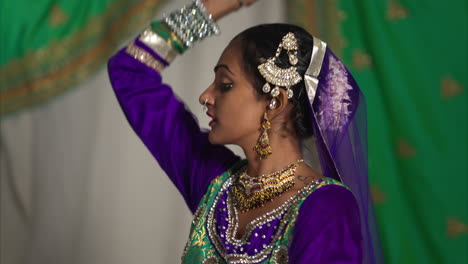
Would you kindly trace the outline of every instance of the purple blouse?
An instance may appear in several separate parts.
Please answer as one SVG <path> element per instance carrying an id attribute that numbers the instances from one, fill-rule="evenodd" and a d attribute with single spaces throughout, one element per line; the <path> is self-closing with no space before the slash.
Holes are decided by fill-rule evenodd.
<path id="1" fill-rule="evenodd" d="M 117 98 L 131 126 L 183 196 L 190 210 L 194 213 L 210 182 L 241 159 L 224 146 L 209 144 L 207 132 L 201 130 L 196 119 L 192 114 L 176 96 L 170 87 L 162 82 L 161 76 L 158 72 L 132 57 L 123 48 L 109 60 L 108 67 L 110 79 Z M 352 193 L 341 185 L 328 185 L 317 190 L 308 196 L 300 208 L 289 249 L 289 263 L 362 263 L 362 241 L 358 205 Z M 141 42 L 135 44 L 148 50 Z M 268 228 L 275 229 L 273 221 Z M 221 205 L 219 216 L 223 213 Z M 220 235 L 224 231 L 220 226 Z M 262 232 L 273 232 L 266 229 Z"/>

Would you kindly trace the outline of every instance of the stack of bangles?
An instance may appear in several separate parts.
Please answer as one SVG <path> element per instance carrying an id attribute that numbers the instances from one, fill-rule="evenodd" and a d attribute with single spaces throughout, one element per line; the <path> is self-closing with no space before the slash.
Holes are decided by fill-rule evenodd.
<path id="1" fill-rule="evenodd" d="M 140 34 L 140 36 L 129 44 L 126 49 L 127 53 L 144 64 L 160 72 L 173 61 L 176 55 L 184 53 L 188 48 L 192 47 L 194 43 L 212 35 L 218 35 L 220 32 L 219 28 L 200 0 L 196 0 L 188 5 L 176 11 L 164 16 L 162 20 L 154 22 Z"/>

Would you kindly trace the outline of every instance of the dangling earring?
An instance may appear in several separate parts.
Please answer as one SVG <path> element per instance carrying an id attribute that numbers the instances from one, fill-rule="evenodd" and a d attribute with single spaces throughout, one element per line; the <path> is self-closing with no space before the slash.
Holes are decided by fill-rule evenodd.
<path id="1" fill-rule="evenodd" d="M 255 152 L 260 155 L 260 160 L 265 159 L 270 155 L 272 154 L 272 149 L 269 140 L 268 133 L 266 132 L 271 129 L 271 125 L 267 115 L 267 112 L 265 112 L 264 115 L 262 122 L 262 133 L 257 143 L 254 148 Z"/>
<path id="2" fill-rule="evenodd" d="M 268 107 L 272 110 L 277 108 L 278 104 L 278 100 L 276 98 L 272 98 L 270 102 Z"/>

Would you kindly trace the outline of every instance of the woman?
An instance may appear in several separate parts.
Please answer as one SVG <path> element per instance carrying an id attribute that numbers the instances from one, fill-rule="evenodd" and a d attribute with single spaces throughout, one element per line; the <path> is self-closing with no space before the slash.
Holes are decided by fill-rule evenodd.
<path id="1" fill-rule="evenodd" d="M 372 217 L 368 195 L 366 150 L 365 103 L 357 85 L 345 67 L 322 42 L 299 27 L 285 24 L 260 25 L 246 30 L 235 37 L 225 49 L 215 67 L 215 80 L 199 97 L 211 119 L 209 132 L 201 131 L 194 117 L 175 96 L 170 87 L 162 82 L 160 73 L 174 58 L 205 37 L 219 33 L 215 20 L 253 1 L 197 1 L 155 22 L 138 37 L 109 61 L 110 78 L 117 97 L 131 125 L 182 194 L 194 216 L 188 242 L 182 258 L 183 263 L 377 263 L 377 235 Z M 242 160 L 226 148 L 224 144 L 237 144 L 243 149 L 247 160 Z M 314 169 L 310 166 L 319 161 L 321 165 Z"/>

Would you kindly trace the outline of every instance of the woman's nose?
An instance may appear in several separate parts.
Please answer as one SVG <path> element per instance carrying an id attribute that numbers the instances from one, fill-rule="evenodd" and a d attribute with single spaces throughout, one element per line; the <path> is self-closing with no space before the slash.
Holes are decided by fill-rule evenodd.
<path id="1" fill-rule="evenodd" d="M 209 104 L 214 104 L 214 96 L 213 96 L 210 88 L 213 86 L 209 86 L 200 96 L 199 99 L 199 103 L 202 105 L 207 106 Z"/>

